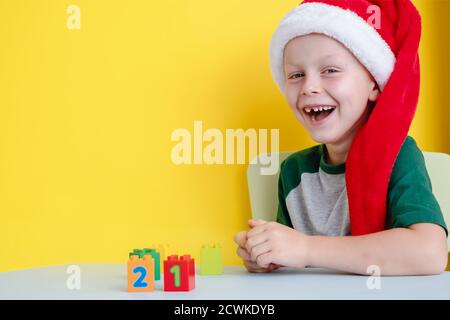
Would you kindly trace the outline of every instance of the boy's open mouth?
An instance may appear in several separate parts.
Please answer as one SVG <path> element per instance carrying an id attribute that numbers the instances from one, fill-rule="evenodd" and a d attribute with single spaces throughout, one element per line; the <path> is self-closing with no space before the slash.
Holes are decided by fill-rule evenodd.
<path id="1" fill-rule="evenodd" d="M 318 122 L 324 119 L 330 115 L 336 108 L 335 106 L 329 105 L 319 105 L 315 106 L 307 106 L 303 108 L 304 113 L 313 121 L 311 122 Z"/>

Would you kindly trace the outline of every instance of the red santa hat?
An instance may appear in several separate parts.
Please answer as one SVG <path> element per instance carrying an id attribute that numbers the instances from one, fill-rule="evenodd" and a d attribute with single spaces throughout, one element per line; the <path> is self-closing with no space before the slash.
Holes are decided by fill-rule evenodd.
<path id="1" fill-rule="evenodd" d="M 342 43 L 360 62 L 371 74 L 379 86 L 381 93 L 369 118 L 356 135 L 349 151 L 346 162 L 346 184 L 350 217 L 351 235 L 361 235 L 385 230 L 386 216 L 386 202 L 389 179 L 396 159 L 407 134 L 416 110 L 419 93 L 420 73 L 418 51 L 421 33 L 421 17 L 410 0 L 305 0 L 283 18 L 273 35 L 270 46 L 270 60 L 272 76 L 283 94 L 285 87 L 284 62 L 284 49 L 287 43 L 295 37 L 313 33 L 324 34 Z"/>

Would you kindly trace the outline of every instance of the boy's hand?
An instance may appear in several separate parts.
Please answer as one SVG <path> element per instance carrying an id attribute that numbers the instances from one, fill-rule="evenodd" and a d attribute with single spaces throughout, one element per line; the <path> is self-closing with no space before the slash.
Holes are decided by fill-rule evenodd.
<path id="1" fill-rule="evenodd" d="M 273 264 L 269 264 L 269 266 L 264 268 L 259 266 L 255 261 L 251 261 L 250 255 L 245 248 L 247 240 L 247 231 L 241 231 L 235 235 L 234 240 L 238 246 L 237 253 L 244 261 L 244 265 L 249 272 L 263 273 L 272 271 L 278 269 L 281 265 Z M 266 223 L 262 219 L 259 224 Z M 256 224 L 260 221 L 257 221 Z"/>
<path id="2" fill-rule="evenodd" d="M 280 265 L 298 268 L 303 268 L 309 264 L 308 257 L 309 244 L 308 240 L 308 236 L 296 230 L 281 224 L 274 222 L 262 222 L 251 219 L 248 224 L 253 228 L 246 233 L 247 240 L 244 247 L 249 255 L 250 260 L 255 262 L 260 268 L 269 268 L 270 264 Z"/>

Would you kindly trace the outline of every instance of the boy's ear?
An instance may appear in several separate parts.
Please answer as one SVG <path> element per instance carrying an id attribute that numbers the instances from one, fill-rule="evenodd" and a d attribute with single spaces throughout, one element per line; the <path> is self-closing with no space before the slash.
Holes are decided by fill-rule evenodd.
<path id="1" fill-rule="evenodd" d="M 380 94 L 380 91 L 378 85 L 374 82 L 373 81 L 372 88 L 372 89 L 369 95 L 369 101 L 373 101 L 373 102 L 377 101 L 378 98 Z"/>

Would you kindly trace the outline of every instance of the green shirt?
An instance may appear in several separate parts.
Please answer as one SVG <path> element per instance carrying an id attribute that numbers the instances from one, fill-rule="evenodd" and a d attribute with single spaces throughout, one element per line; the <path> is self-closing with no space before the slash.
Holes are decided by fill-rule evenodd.
<path id="1" fill-rule="evenodd" d="M 322 144 L 294 153 L 282 162 L 278 184 L 278 192 L 279 202 L 277 216 L 277 222 L 289 226 L 306 234 L 315 235 L 341 236 L 350 234 L 350 224 L 348 203 L 345 180 L 345 164 L 335 165 L 326 164 L 325 158 L 326 146 Z M 447 228 L 439 205 L 432 192 L 431 182 L 426 169 L 423 155 L 413 138 L 408 136 L 404 142 L 394 165 L 388 185 L 387 204 L 386 229 L 400 227 L 407 227 L 413 224 L 422 222 L 438 224 L 443 227 L 448 235 Z"/>

